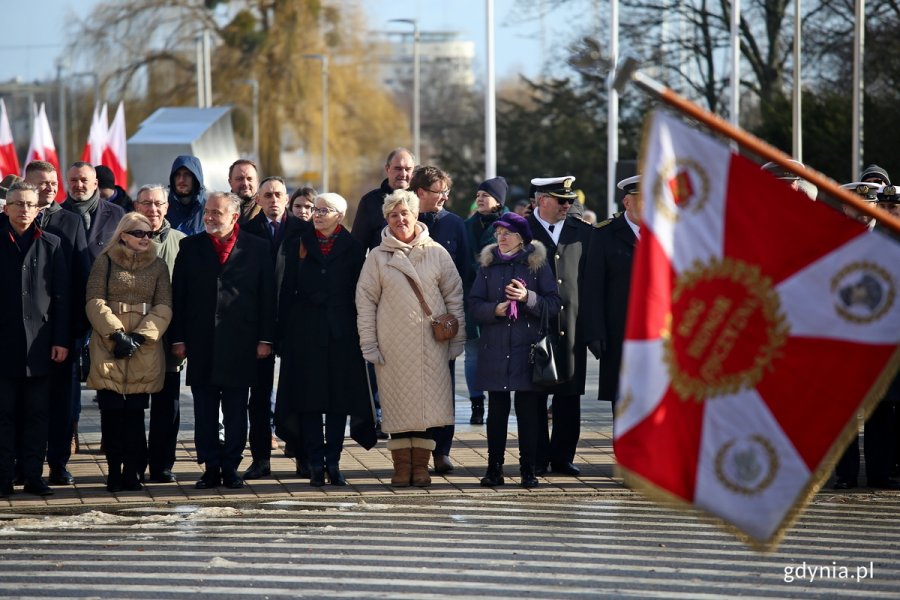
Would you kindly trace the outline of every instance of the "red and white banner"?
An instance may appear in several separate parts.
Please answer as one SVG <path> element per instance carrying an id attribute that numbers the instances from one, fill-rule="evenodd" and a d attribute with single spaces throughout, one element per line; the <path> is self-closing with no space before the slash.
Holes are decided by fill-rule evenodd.
<path id="1" fill-rule="evenodd" d="M 4 100 L 0 99 L 0 178 L 10 174 L 18 175 L 21 172 L 6 108 Z"/>
<path id="2" fill-rule="evenodd" d="M 106 143 L 102 155 L 102 163 L 110 168 L 114 175 L 116 184 L 127 190 L 127 149 L 126 126 L 123 102 L 120 102 L 112 123 L 107 132 Z"/>
<path id="3" fill-rule="evenodd" d="M 86 143 L 81 156 L 81 161 L 95 166 L 102 164 L 103 157 L 103 153 L 107 143 L 108 129 L 107 105 L 104 103 L 103 107 L 95 106 L 92 117 L 91 125 Z"/>
<path id="4" fill-rule="evenodd" d="M 35 113 L 32 135 L 28 152 L 26 156 L 25 165 L 34 160 L 43 160 L 53 164 L 57 172 L 59 187 L 56 199 L 57 202 L 63 202 L 66 196 L 65 187 L 65 182 L 60 171 L 60 166 L 44 104 L 42 103 L 39 109 Z"/>
<path id="5" fill-rule="evenodd" d="M 828 477 L 834 462 L 857 431 L 857 411 L 870 411 L 882 396 L 900 363 L 900 245 L 790 188 L 726 146 L 663 112 L 653 114 L 642 158 L 643 224 L 635 257 L 614 436 L 615 456 L 624 479 L 636 488 L 703 508 L 744 533 L 757 547 L 772 548 L 808 500 Z"/>

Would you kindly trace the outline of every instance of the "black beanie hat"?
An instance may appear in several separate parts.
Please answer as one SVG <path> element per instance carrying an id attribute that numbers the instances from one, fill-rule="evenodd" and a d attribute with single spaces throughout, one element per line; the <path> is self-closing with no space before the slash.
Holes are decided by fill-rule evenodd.
<path id="1" fill-rule="evenodd" d="M 872 177 L 876 177 L 882 180 L 885 185 L 891 185 L 891 181 L 889 176 L 885 170 L 876 164 L 871 164 L 864 169 L 860 177 L 862 181 Z"/>
<path id="2" fill-rule="evenodd" d="M 477 191 L 485 191 L 500 203 L 501 207 L 505 202 L 505 200 L 508 189 L 508 185 L 504 177 L 500 176 L 486 180 L 478 186 Z"/>
<path id="3" fill-rule="evenodd" d="M 114 175 L 110 168 L 104 165 L 97 165 L 95 169 L 99 188 L 104 189 L 114 189 L 116 186 Z"/>

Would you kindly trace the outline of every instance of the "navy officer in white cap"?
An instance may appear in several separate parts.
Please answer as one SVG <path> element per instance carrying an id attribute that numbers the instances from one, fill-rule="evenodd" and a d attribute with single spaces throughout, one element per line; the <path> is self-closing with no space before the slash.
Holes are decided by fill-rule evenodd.
<path id="1" fill-rule="evenodd" d="M 586 348 L 577 329 L 580 325 L 580 312 L 579 301 L 584 264 L 590 238 L 591 226 L 569 213 L 578 196 L 572 187 L 576 177 L 568 175 L 560 177 L 536 178 L 531 180 L 535 197 L 534 211 L 527 219 L 534 238 L 544 244 L 548 251 L 548 260 L 558 284 L 562 305 L 559 315 L 552 323 L 556 328 L 559 353 L 557 366 L 565 376 L 565 382 L 547 390 L 552 396 L 553 431 L 551 436 L 545 417 L 542 423 L 537 453 L 536 473 L 540 475 L 549 470 L 558 474 L 576 476 L 581 472 L 573 463 L 580 434 L 580 400 L 585 388 L 586 364 Z"/>

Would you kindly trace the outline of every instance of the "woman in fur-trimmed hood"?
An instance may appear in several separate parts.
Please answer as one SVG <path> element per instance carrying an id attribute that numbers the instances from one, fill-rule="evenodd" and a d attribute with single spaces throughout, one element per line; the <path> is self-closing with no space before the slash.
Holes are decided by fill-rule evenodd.
<path id="1" fill-rule="evenodd" d="M 529 356 L 531 345 L 539 339 L 542 310 L 551 319 L 559 313 L 561 302 L 557 285 L 547 260 L 546 248 L 539 241 L 534 241 L 527 220 L 514 213 L 505 213 L 494 224 L 498 243 L 484 247 L 480 256 L 480 269 L 475 278 L 469 299 L 471 315 L 481 328 L 478 351 L 479 357 L 475 386 L 488 392 L 489 404 L 487 424 L 489 464 L 487 473 L 481 482 L 485 487 L 503 484 L 502 469 L 512 392 L 516 392 L 515 397 L 516 414 L 518 420 L 521 482 L 524 487 L 535 487 L 538 483 L 534 471 L 539 426 L 538 411 L 545 411 L 544 392 L 532 383 Z"/>
<path id="2" fill-rule="evenodd" d="M 144 468 L 147 453 L 143 411 L 149 406 L 149 393 L 161 391 L 164 381 L 165 357 L 161 339 L 172 318 L 172 298 L 169 272 L 165 262 L 157 256 L 156 245 L 150 240 L 151 224 L 145 216 L 132 212 L 122 218 L 110 242 L 95 262 L 87 283 L 86 312 L 93 329 L 90 344 L 91 367 L 87 386 L 98 391 L 98 404 L 101 411 L 101 427 L 109 470 L 107 489 L 113 491 L 141 489 L 139 477 Z"/>

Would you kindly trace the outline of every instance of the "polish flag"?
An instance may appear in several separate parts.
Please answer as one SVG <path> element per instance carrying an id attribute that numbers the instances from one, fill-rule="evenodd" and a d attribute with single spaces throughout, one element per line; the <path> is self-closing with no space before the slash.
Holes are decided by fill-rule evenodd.
<path id="1" fill-rule="evenodd" d="M 107 106 L 104 102 L 102 109 L 96 105 L 94 109 L 89 134 L 81 157 L 81 161 L 86 162 L 92 165 L 98 165 L 103 164 L 103 151 L 107 143 L 108 127 Z"/>
<path id="2" fill-rule="evenodd" d="M 105 147 L 102 156 L 102 163 L 110 168 L 114 175 L 116 184 L 123 188 L 127 188 L 127 156 L 126 127 L 124 109 L 124 103 L 120 102 L 112 123 L 109 128 Z"/>
<path id="3" fill-rule="evenodd" d="M 641 166 L 643 204 L 641 235 L 635 254 L 618 399 L 614 424 L 614 448 L 620 472 L 630 486 L 710 512 L 758 548 L 772 549 L 814 493 L 827 481 L 834 463 L 857 432 L 857 412 L 869 413 L 883 396 L 900 363 L 900 244 L 791 189 L 721 143 L 663 112 L 652 115 Z"/>
<path id="4" fill-rule="evenodd" d="M 32 136 L 25 162 L 25 165 L 34 160 L 43 160 L 49 162 L 55 167 L 60 184 L 57 195 L 56 201 L 60 203 L 64 201 L 66 196 L 64 181 L 60 171 L 59 160 L 56 151 L 48 119 L 46 113 L 45 105 L 42 103 L 39 110 L 35 114 Z"/>
<path id="5" fill-rule="evenodd" d="M 0 178 L 10 174 L 19 174 L 20 170 L 5 103 L 1 98 L 0 101 Z"/>

